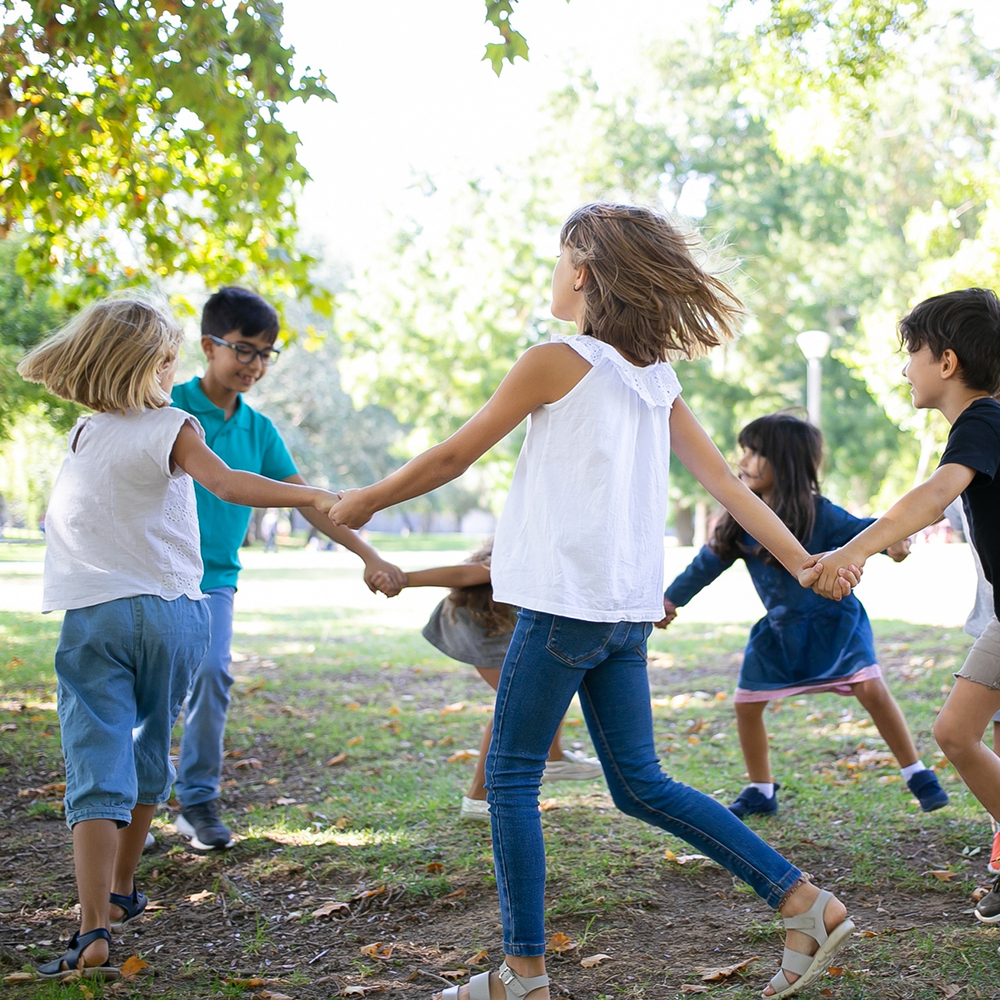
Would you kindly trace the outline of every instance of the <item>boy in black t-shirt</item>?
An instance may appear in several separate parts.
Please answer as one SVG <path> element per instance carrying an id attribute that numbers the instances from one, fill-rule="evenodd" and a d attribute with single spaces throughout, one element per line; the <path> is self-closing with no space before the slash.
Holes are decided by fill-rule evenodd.
<path id="1" fill-rule="evenodd" d="M 823 558 L 824 570 L 814 589 L 828 597 L 839 597 L 838 575 L 846 566 L 863 567 L 865 559 L 941 518 L 945 507 L 961 495 L 970 528 L 970 539 L 982 563 L 985 577 L 994 587 L 994 615 L 975 642 L 933 727 L 936 740 L 972 792 L 992 816 L 1000 817 L 1000 758 L 982 742 L 983 731 L 1000 705 L 1000 502 L 1000 402 L 995 398 L 1000 391 L 1000 301 L 992 291 L 972 288 L 935 296 L 917 305 L 899 324 L 900 339 L 909 356 L 904 370 L 916 408 L 939 409 L 952 426 L 943 456 L 933 476 L 898 500 L 883 516 L 840 549 Z M 1000 923 L 1000 879 L 998 875 L 989 894 L 978 903 L 975 916 L 987 923 Z"/>

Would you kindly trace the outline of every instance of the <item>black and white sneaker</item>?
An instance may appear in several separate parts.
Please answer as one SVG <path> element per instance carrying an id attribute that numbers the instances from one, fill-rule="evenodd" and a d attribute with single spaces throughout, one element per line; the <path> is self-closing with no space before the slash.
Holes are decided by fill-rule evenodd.
<path id="1" fill-rule="evenodd" d="M 230 830 L 222 821 L 219 815 L 219 799 L 215 799 L 182 808 L 175 821 L 176 828 L 181 835 L 189 838 L 191 846 L 196 849 L 206 851 L 231 847 L 234 841 Z"/>
<path id="2" fill-rule="evenodd" d="M 1000 923 L 1000 875 L 993 882 L 991 891 L 977 902 L 974 913 L 977 919 L 986 923 Z"/>

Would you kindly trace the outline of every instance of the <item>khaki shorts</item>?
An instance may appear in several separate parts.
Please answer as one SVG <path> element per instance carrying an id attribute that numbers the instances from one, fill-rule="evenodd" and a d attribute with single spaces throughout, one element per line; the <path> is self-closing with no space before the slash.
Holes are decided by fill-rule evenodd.
<path id="1" fill-rule="evenodd" d="M 973 645 L 963 666 L 954 676 L 961 677 L 995 690 L 1000 690 L 1000 624 L 995 614 Z"/>

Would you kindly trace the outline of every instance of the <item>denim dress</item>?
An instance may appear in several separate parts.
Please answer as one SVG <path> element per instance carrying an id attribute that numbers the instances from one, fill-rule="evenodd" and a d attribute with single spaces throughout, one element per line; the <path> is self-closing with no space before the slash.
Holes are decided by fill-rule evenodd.
<path id="1" fill-rule="evenodd" d="M 750 577 L 768 613 L 751 627 L 737 687 L 751 691 L 769 691 L 815 685 L 830 686 L 876 663 L 873 635 L 866 611 L 853 593 L 839 602 L 828 600 L 799 585 L 796 579 L 783 568 L 768 563 L 748 552 L 744 558 Z M 816 516 L 813 534 L 804 547 L 812 553 L 820 553 L 842 546 L 875 520 L 855 517 L 823 497 L 816 497 Z M 706 545 L 683 572 L 668 586 L 664 596 L 676 606 L 683 606 L 735 562 L 721 559 Z M 747 533 L 740 544 L 751 551 L 758 545 Z"/>

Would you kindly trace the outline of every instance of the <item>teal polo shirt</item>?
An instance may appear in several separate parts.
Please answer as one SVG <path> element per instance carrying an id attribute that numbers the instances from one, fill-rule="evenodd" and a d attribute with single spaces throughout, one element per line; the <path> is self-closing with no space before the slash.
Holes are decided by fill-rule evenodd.
<path id="1" fill-rule="evenodd" d="M 236 410 L 230 419 L 226 421 L 224 411 L 213 404 L 202 391 L 199 377 L 172 388 L 172 405 L 197 417 L 203 427 L 207 444 L 230 468 L 251 472 L 280 481 L 298 473 L 295 464 L 273 423 L 238 397 Z M 236 587 L 240 569 L 239 550 L 245 537 L 253 509 L 225 502 L 195 482 L 195 488 L 204 572 L 201 587 L 203 591 L 225 586 Z"/>

